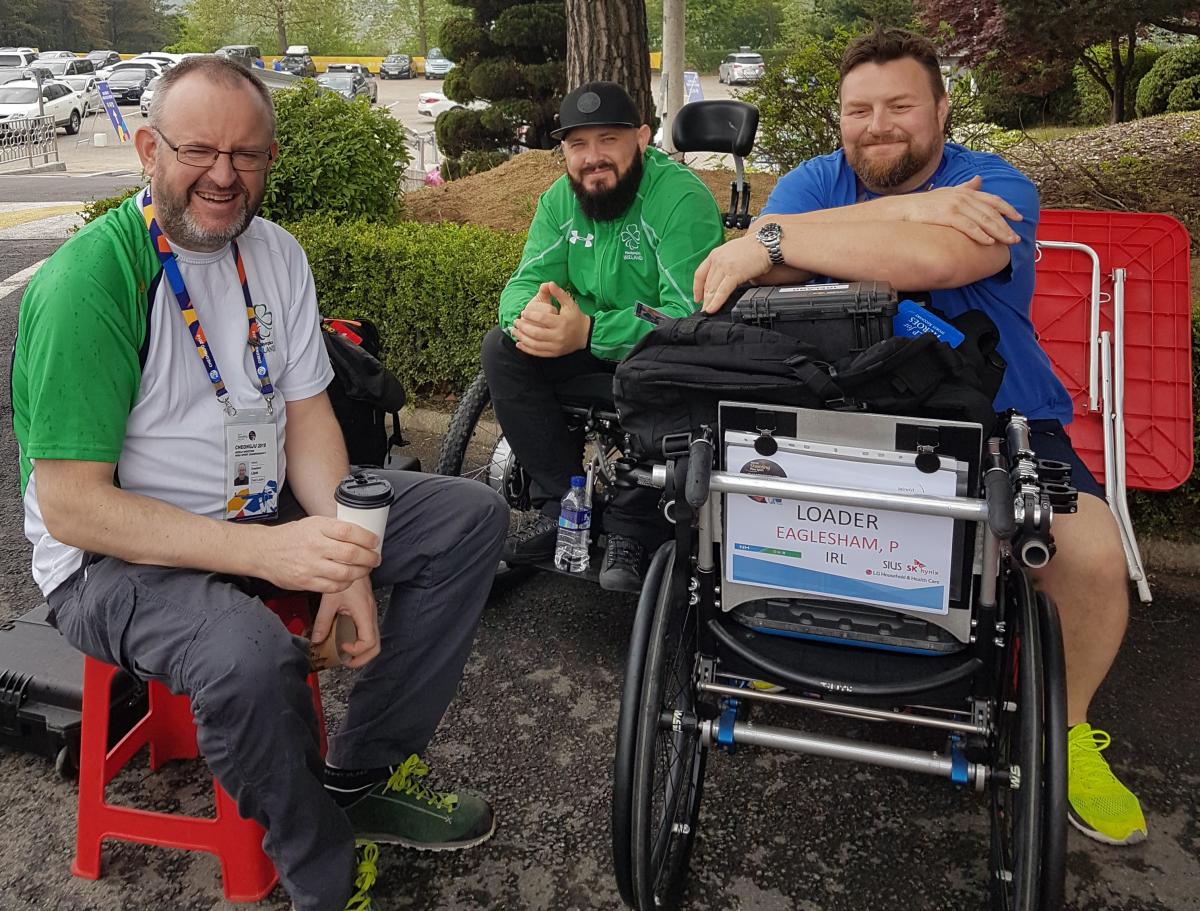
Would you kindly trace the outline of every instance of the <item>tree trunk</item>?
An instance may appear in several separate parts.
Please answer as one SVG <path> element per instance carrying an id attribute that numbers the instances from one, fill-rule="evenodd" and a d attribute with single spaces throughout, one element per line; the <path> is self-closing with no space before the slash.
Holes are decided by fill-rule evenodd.
<path id="1" fill-rule="evenodd" d="M 1113 74 L 1113 84 L 1112 105 L 1110 116 L 1110 123 L 1116 124 L 1124 121 L 1124 111 L 1126 72 L 1122 58 L 1120 37 L 1114 34 L 1110 39 L 1110 51 Z"/>
<path id="2" fill-rule="evenodd" d="M 663 11 L 663 43 L 662 70 L 660 76 L 661 91 L 660 108 L 663 120 L 663 146 L 670 154 L 675 152 L 672 136 L 672 127 L 675 116 L 684 103 L 683 76 L 684 69 L 685 25 L 686 0 L 664 0 Z"/>
<path id="3" fill-rule="evenodd" d="M 421 55 L 424 56 L 428 53 L 428 17 L 426 0 L 417 0 L 418 43 Z"/>
<path id="4" fill-rule="evenodd" d="M 644 123 L 654 125 L 655 109 L 651 90 L 645 0 L 566 0 L 568 38 L 567 45 L 567 89 L 571 90 L 588 81 L 604 80 L 619 83 L 625 87 L 642 113 Z"/>

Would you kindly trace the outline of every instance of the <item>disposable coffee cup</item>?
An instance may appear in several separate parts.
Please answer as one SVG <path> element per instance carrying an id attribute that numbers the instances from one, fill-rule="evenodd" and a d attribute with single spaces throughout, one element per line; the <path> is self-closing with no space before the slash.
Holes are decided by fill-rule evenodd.
<path id="1" fill-rule="evenodd" d="M 369 472 L 357 472 L 343 479 L 335 493 L 338 519 L 356 524 L 376 534 L 377 538 L 376 550 L 380 553 L 389 512 L 394 498 L 393 488 L 387 480 Z"/>
<path id="2" fill-rule="evenodd" d="M 335 492 L 338 519 L 356 524 L 374 533 L 377 538 L 376 552 L 381 552 L 382 541 L 394 495 L 393 488 L 387 480 L 369 472 L 356 472 L 342 480 Z M 358 639 L 357 632 L 351 617 L 338 613 L 332 632 L 322 642 L 313 644 L 310 653 L 310 666 L 314 669 L 322 669 L 344 664 L 350 658 L 341 647 Z"/>

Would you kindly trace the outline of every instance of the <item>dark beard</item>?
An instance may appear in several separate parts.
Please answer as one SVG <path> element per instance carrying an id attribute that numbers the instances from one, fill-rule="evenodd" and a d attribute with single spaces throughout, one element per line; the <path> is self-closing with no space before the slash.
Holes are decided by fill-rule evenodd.
<path id="1" fill-rule="evenodd" d="M 624 175 L 620 176 L 612 189 L 591 193 L 584 188 L 582 184 L 568 174 L 568 179 L 583 212 L 587 217 L 595 221 L 612 221 L 621 218 L 628 210 L 636 197 L 643 174 L 643 166 L 642 155 L 638 153 Z"/>
<path id="2" fill-rule="evenodd" d="M 863 154 L 856 154 L 849 160 L 853 170 L 867 186 L 877 189 L 892 189 L 903 184 L 924 168 L 928 163 L 928 159 L 920 160 L 909 147 L 900 157 L 892 161 L 877 164 L 873 163 Z"/>

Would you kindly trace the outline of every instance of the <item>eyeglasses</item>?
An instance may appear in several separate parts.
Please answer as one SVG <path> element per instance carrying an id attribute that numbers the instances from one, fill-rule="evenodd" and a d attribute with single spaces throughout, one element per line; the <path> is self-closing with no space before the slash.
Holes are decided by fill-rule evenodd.
<path id="1" fill-rule="evenodd" d="M 225 151 L 199 145 L 186 144 L 174 145 L 161 131 L 154 130 L 175 153 L 178 161 L 188 166 L 208 168 L 216 164 L 221 155 L 229 155 L 233 169 L 240 171 L 262 171 L 268 168 L 274 157 L 270 150 L 239 150 Z"/>

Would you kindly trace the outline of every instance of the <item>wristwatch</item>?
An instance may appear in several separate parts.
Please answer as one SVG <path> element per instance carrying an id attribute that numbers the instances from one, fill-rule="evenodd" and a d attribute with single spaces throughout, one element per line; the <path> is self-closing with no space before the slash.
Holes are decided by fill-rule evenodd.
<path id="1" fill-rule="evenodd" d="M 782 229 L 779 224 L 772 222 L 763 225 L 756 233 L 755 237 L 767 250 L 772 265 L 784 265 L 784 257 L 781 249 Z"/>

